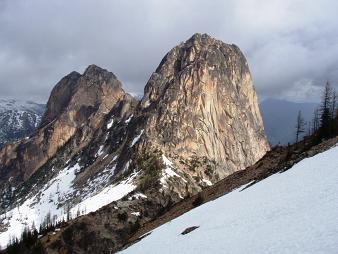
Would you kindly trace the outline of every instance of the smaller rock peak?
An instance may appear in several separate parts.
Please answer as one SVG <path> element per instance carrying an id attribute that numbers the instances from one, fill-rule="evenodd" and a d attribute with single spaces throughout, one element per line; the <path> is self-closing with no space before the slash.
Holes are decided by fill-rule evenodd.
<path id="1" fill-rule="evenodd" d="M 76 71 L 73 71 L 66 76 L 77 76 L 82 75 Z"/>
<path id="2" fill-rule="evenodd" d="M 77 80 L 81 75 L 81 74 L 75 71 L 72 71 L 72 72 L 65 76 L 64 79 L 75 80 Z M 73 85 L 77 82 L 71 82 L 70 85 Z"/>
<path id="3" fill-rule="evenodd" d="M 211 36 L 206 33 L 195 33 L 195 35 L 194 33 L 190 39 L 191 40 L 199 40 L 208 38 L 212 38 Z"/>
<path id="4" fill-rule="evenodd" d="M 105 72 L 108 71 L 94 64 L 92 64 L 88 66 L 84 72 L 83 75 L 89 75 L 95 73 L 101 72 Z"/>
<path id="5" fill-rule="evenodd" d="M 215 39 L 209 35 L 205 33 L 204 34 L 198 33 L 196 33 L 192 35 L 193 36 L 189 38 L 186 43 L 201 44 L 199 45 L 203 44 L 207 44 L 213 41 L 215 41 Z"/>
<path id="6" fill-rule="evenodd" d="M 83 74 L 83 76 L 90 76 L 104 74 L 104 75 L 108 75 L 108 74 L 114 77 L 115 78 L 117 77 L 112 73 L 105 69 L 98 66 L 94 64 L 90 64 L 92 65 L 89 65 L 86 69 Z"/>
<path id="7" fill-rule="evenodd" d="M 83 77 L 86 79 L 91 80 L 101 81 L 99 83 L 99 84 L 103 84 L 104 79 L 105 81 L 110 83 L 111 80 L 117 80 L 117 77 L 111 72 L 96 65 L 92 64 L 87 67 L 82 76 Z"/>

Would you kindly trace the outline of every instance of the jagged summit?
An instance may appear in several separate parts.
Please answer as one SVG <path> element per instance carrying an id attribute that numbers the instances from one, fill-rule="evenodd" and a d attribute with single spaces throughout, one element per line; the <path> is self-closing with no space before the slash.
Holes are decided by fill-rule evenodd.
<path id="1" fill-rule="evenodd" d="M 202 44 L 209 44 L 213 41 L 217 41 L 217 39 L 213 38 L 213 37 L 206 33 L 196 33 L 192 35 L 185 43 Z"/>
<path id="2" fill-rule="evenodd" d="M 83 104 L 88 104 L 92 101 L 92 105 L 94 106 L 96 100 L 102 100 L 95 95 L 110 87 L 114 90 L 120 90 L 122 86 L 114 74 L 106 70 L 95 65 L 89 65 L 82 75 L 77 72 L 72 72 L 60 80 L 52 91 L 47 104 L 47 109 L 42 120 L 41 127 L 53 121 L 55 117 L 59 116 L 63 112 L 70 108 L 78 106 L 79 108 Z"/>
<path id="3" fill-rule="evenodd" d="M 100 67 L 94 64 L 92 64 L 88 66 L 84 72 L 84 75 L 89 75 L 87 74 L 98 72 L 107 71 L 107 70 Z"/>
<path id="4" fill-rule="evenodd" d="M 83 74 L 83 76 L 92 77 L 101 77 L 101 79 L 117 79 L 117 77 L 111 72 L 94 64 L 90 64 L 86 69 Z"/>

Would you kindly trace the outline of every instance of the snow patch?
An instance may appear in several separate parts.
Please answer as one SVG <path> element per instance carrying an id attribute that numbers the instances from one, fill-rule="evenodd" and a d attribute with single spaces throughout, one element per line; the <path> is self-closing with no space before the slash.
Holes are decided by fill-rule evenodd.
<path id="1" fill-rule="evenodd" d="M 98 150 L 96 154 L 95 153 L 95 158 L 99 157 L 100 156 L 104 153 L 103 148 L 104 150 L 104 145 L 101 145 Z"/>
<path id="2" fill-rule="evenodd" d="M 129 159 L 125 166 L 123 170 L 123 172 L 126 172 L 128 170 L 131 163 L 131 159 L 130 161 Z"/>
<path id="3" fill-rule="evenodd" d="M 132 147 L 138 142 L 144 131 L 143 129 L 142 129 L 139 135 L 134 138 L 132 142 L 130 147 Z"/>
<path id="4" fill-rule="evenodd" d="M 206 179 L 202 179 L 202 183 L 203 181 L 206 185 L 211 186 L 212 184 L 212 182 Z"/>
<path id="5" fill-rule="evenodd" d="M 113 117 L 108 123 L 107 125 L 107 129 L 111 129 L 112 125 L 113 126 L 114 121 Z"/>
<path id="6" fill-rule="evenodd" d="M 127 124 L 130 122 L 133 117 L 133 114 L 131 115 L 130 116 L 125 122 Z"/>
<path id="7" fill-rule="evenodd" d="M 142 199 L 147 199 L 147 196 L 141 193 L 137 193 L 132 196 L 127 199 L 129 200 L 133 200 L 133 198 L 137 199 L 144 198 Z"/>
<path id="8" fill-rule="evenodd" d="M 187 181 L 179 175 L 174 171 L 173 170 L 173 163 L 163 154 L 162 153 L 162 158 L 163 162 L 166 167 L 165 168 L 162 172 L 162 178 L 161 176 L 160 181 L 163 186 L 167 186 L 167 182 L 166 180 L 170 177 L 175 177 L 175 176 L 181 179 L 186 183 Z"/>
<path id="9" fill-rule="evenodd" d="M 140 216 L 140 212 L 131 212 L 132 215 L 139 217 Z"/>
<path id="10" fill-rule="evenodd" d="M 99 193 L 88 198 L 81 202 L 71 209 L 72 216 L 78 213 L 78 211 L 85 211 L 85 214 L 95 211 L 104 206 L 112 202 L 120 199 L 135 189 L 136 185 L 133 184 L 133 180 L 137 175 L 137 173 L 133 173 L 129 178 L 123 181 L 116 185 L 111 185 L 105 188 Z"/>

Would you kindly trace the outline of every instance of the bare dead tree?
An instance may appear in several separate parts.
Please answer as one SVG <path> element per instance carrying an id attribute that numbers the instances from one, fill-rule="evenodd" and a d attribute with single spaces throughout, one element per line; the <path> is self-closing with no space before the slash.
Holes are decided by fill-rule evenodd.
<path id="1" fill-rule="evenodd" d="M 296 142 L 297 144 L 300 138 L 301 134 L 305 132 L 305 128 L 306 124 L 302 115 L 301 111 L 299 110 L 297 118 L 296 131 Z"/>

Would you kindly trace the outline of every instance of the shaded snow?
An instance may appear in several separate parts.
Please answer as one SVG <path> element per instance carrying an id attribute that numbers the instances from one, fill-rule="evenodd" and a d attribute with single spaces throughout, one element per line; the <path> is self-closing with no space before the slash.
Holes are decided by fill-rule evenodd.
<path id="1" fill-rule="evenodd" d="M 203 181 L 206 185 L 211 186 L 212 184 L 212 182 L 206 179 L 202 179 L 202 183 Z"/>
<path id="2" fill-rule="evenodd" d="M 142 193 L 135 193 L 135 194 L 127 199 L 132 200 L 133 198 L 137 199 L 144 198 L 142 199 L 147 199 L 147 196 Z"/>
<path id="3" fill-rule="evenodd" d="M 166 165 L 164 166 L 171 167 L 172 167 L 173 163 L 163 154 L 162 153 L 162 157 L 163 163 Z"/>
<path id="4" fill-rule="evenodd" d="M 134 146 L 139 140 L 142 135 L 144 131 L 143 129 L 142 129 L 139 135 L 136 136 L 133 140 L 130 147 Z"/>
<path id="5" fill-rule="evenodd" d="M 85 213 L 86 214 L 95 211 L 104 206 L 123 197 L 135 189 L 137 187 L 132 182 L 137 173 L 134 173 L 127 179 L 123 181 L 116 185 L 111 185 L 105 188 L 97 194 L 91 197 L 87 198 L 83 201 L 78 204 L 73 208 L 71 209 L 71 213 L 75 215 L 78 211 L 84 211 Z"/>
<path id="6" fill-rule="evenodd" d="M 174 220 L 156 229 L 148 236 L 121 253 L 229 253 L 243 254 L 252 253 L 302 253 L 306 254 L 313 253 L 338 253 L 338 148 L 336 147 L 313 157 L 303 160 L 284 173 L 274 175 L 246 189 L 241 188 L 213 201 L 196 208 Z M 201 226 L 187 235 L 180 235 L 182 231 L 191 226 Z"/>
<path id="7" fill-rule="evenodd" d="M 173 164 L 163 153 L 162 155 L 162 159 L 165 166 L 165 168 L 162 172 L 162 178 L 161 176 L 160 181 L 163 186 L 167 186 L 167 184 L 166 180 L 170 177 L 175 177 L 175 176 L 181 179 L 185 182 L 187 182 L 186 180 L 179 175 L 174 171 L 173 170 Z"/>
<path id="8" fill-rule="evenodd" d="M 107 125 L 107 129 L 109 129 L 113 126 L 114 120 L 113 118 L 112 118 Z"/>
<path id="9" fill-rule="evenodd" d="M 131 115 L 130 116 L 130 117 L 124 122 L 128 124 L 131 120 L 133 118 L 133 114 Z"/>
<path id="10" fill-rule="evenodd" d="M 83 199 L 85 199 L 92 196 L 94 194 L 92 193 L 97 193 L 103 186 L 109 182 L 109 178 L 115 174 L 115 171 L 116 165 L 112 165 L 114 166 L 108 166 L 103 170 L 100 172 L 93 178 L 88 179 L 86 185 L 83 190 L 83 191 L 85 194 L 83 197 Z"/>
<path id="11" fill-rule="evenodd" d="M 104 145 L 101 145 L 98 150 L 96 154 L 95 153 L 95 157 L 97 157 L 101 156 L 104 152 Z"/>

